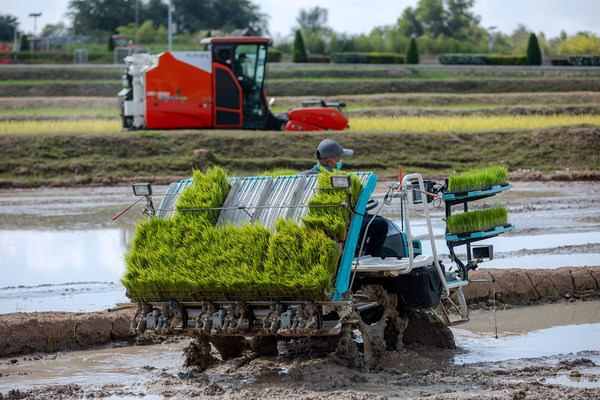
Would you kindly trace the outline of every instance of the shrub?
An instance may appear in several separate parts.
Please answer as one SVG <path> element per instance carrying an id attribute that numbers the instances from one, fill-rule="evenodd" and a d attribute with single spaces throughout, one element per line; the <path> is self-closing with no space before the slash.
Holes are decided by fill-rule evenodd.
<path id="1" fill-rule="evenodd" d="M 373 52 L 371 53 L 367 53 L 366 56 L 367 59 L 370 64 L 404 64 L 404 58 L 401 54 L 393 53 L 383 53 Z"/>
<path id="2" fill-rule="evenodd" d="M 29 50 L 29 43 L 26 35 L 22 35 L 21 38 L 20 42 L 19 51 L 24 52 Z"/>
<path id="3" fill-rule="evenodd" d="M 529 37 L 526 53 L 527 61 L 527 65 L 541 65 L 542 61 L 541 51 L 539 45 L 536 35 L 532 32 Z"/>
<path id="4" fill-rule="evenodd" d="M 600 66 L 600 55 L 575 55 L 573 56 L 568 56 L 567 61 L 568 65 L 577 66 Z"/>
<path id="5" fill-rule="evenodd" d="M 109 34 L 108 39 L 107 47 L 109 52 L 113 52 L 115 48 L 116 45 L 114 40 L 112 36 L 112 35 Z"/>
<path id="6" fill-rule="evenodd" d="M 292 61 L 295 63 L 303 63 L 307 62 L 307 57 L 306 50 L 303 38 L 300 30 L 297 30 L 295 34 L 294 44 L 293 48 L 292 57 Z"/>
<path id="7" fill-rule="evenodd" d="M 453 175 L 449 177 L 448 184 L 448 191 L 451 192 L 469 190 L 482 188 L 506 182 L 507 178 L 507 167 L 503 166 L 491 166 L 484 169 L 474 169 L 460 175 Z"/>
<path id="8" fill-rule="evenodd" d="M 406 52 L 406 60 L 407 64 L 419 64 L 420 60 L 419 59 L 419 55 L 417 46 L 415 38 L 411 38 L 409 45 Z"/>
<path id="9" fill-rule="evenodd" d="M 567 66 L 571 65 L 568 60 L 567 58 L 554 58 L 550 60 L 552 66 Z"/>
<path id="10" fill-rule="evenodd" d="M 328 56 L 316 54 L 312 54 L 308 56 L 308 60 L 306 60 L 310 63 L 330 63 L 330 57 Z"/>
<path id="11" fill-rule="evenodd" d="M 331 56 L 331 61 L 334 63 L 344 64 L 347 63 L 357 63 L 366 64 L 369 62 L 367 57 L 365 53 L 359 52 L 342 52 L 340 53 L 333 53 Z"/>
<path id="12" fill-rule="evenodd" d="M 282 54 L 283 54 L 281 50 L 273 49 L 269 49 L 267 55 L 267 62 L 280 62 L 282 58 Z"/>
<path id="13" fill-rule="evenodd" d="M 472 211 L 451 215 L 447 220 L 447 228 L 449 233 L 453 234 L 478 231 L 487 229 L 506 224 L 508 222 L 507 211 L 502 205 L 491 209 Z"/>
<path id="14" fill-rule="evenodd" d="M 527 60 L 526 55 L 513 56 L 511 55 L 493 55 L 485 57 L 486 64 L 491 65 L 527 65 Z"/>
<path id="15" fill-rule="evenodd" d="M 452 65 L 485 65 L 486 63 L 487 54 L 444 54 L 439 56 L 439 61 L 441 64 Z"/>

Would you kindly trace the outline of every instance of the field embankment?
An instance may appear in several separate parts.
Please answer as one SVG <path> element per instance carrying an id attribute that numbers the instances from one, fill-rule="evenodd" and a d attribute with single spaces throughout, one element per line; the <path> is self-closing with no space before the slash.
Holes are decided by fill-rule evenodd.
<path id="1" fill-rule="evenodd" d="M 343 161 L 348 170 L 371 170 L 380 174 L 395 175 L 399 163 L 405 171 L 442 175 L 495 163 L 505 163 L 510 171 L 531 170 L 554 173 L 557 169 L 571 171 L 558 177 L 564 179 L 597 179 L 600 168 L 600 125 L 579 125 L 525 129 L 496 129 L 481 131 L 414 132 L 380 131 L 360 132 L 356 131 L 300 133 L 247 131 L 151 131 L 101 133 L 5 134 L 0 136 L 0 187 L 22 187 L 44 185 L 65 185 L 84 184 L 107 185 L 141 179 L 163 183 L 190 176 L 193 168 L 203 169 L 216 164 L 233 173 L 248 174 L 279 168 L 303 170 L 311 167 L 315 161 L 313 157 L 316 145 L 325 138 L 332 138 L 355 150 L 355 156 Z M 583 171 L 579 176 L 575 171 Z"/>
<path id="2" fill-rule="evenodd" d="M 128 340 L 134 337 L 129 330 L 129 326 L 134 313 L 133 309 L 110 312 L 106 311 L 85 313 L 48 312 L 0 314 L 0 357 L 37 352 L 51 352 L 69 349 L 84 349 L 108 343 L 112 341 Z"/>
<path id="3" fill-rule="evenodd" d="M 0 314 L 0 357 L 26 354 L 36 352 L 52 352 L 66 350 L 84 349 L 116 341 L 128 340 L 134 337 L 129 330 L 129 325 L 135 309 L 128 309 L 114 312 L 71 313 L 65 312 L 44 312 Z M 595 299 L 600 295 L 600 266 L 595 267 L 561 268 L 553 270 L 539 269 L 526 270 L 520 269 L 482 269 L 471 273 L 471 279 L 487 280 L 496 279 L 496 299 L 502 304 L 507 305 L 530 304 L 582 299 L 584 300 Z M 470 303 L 489 303 L 493 298 L 491 282 L 473 282 L 464 288 L 465 299 Z"/>

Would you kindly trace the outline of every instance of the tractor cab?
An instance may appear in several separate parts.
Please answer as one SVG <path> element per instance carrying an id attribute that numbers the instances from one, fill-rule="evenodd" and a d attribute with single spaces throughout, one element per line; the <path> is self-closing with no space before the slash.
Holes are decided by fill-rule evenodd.
<path id="1" fill-rule="evenodd" d="M 218 114 L 222 115 L 225 120 L 228 115 L 235 118 L 241 114 L 243 128 L 250 129 L 278 129 L 282 122 L 275 119 L 268 110 L 264 88 L 267 54 L 267 50 L 270 43 L 270 39 L 259 37 L 237 37 L 233 38 L 205 38 L 200 43 L 207 45 L 207 50 L 211 53 L 213 61 L 213 67 L 215 99 L 215 106 Z"/>

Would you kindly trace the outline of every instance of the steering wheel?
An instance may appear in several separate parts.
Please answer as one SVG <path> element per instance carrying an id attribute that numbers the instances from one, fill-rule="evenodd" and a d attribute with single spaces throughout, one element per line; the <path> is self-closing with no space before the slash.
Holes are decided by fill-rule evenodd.
<path id="1" fill-rule="evenodd" d="M 379 201 L 376 199 L 369 199 L 366 206 L 366 211 L 367 211 L 371 210 L 375 208 L 379 205 Z"/>

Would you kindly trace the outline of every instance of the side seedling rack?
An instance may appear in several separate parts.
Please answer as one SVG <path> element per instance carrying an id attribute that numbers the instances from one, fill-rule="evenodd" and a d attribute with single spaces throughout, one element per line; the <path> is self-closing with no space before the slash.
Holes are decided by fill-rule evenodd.
<path id="1" fill-rule="evenodd" d="M 512 224 L 506 223 L 485 229 L 473 231 L 456 233 L 451 234 L 446 230 L 445 238 L 450 254 L 451 259 L 458 265 L 461 279 L 468 280 L 468 271 L 477 267 L 477 260 L 473 260 L 471 248 L 472 243 L 487 239 L 509 231 L 515 228 Z M 464 213 L 470 212 L 468 207 L 469 203 L 494 196 L 497 194 L 510 189 L 513 186 L 507 182 L 484 187 L 452 192 L 444 192 L 442 195 L 445 205 L 445 214 L 447 222 L 452 215 L 452 208 L 456 206 L 462 206 Z M 454 249 L 459 246 L 466 246 L 467 262 L 466 266 L 456 255 Z M 446 187 L 449 185 L 446 179 Z"/>

